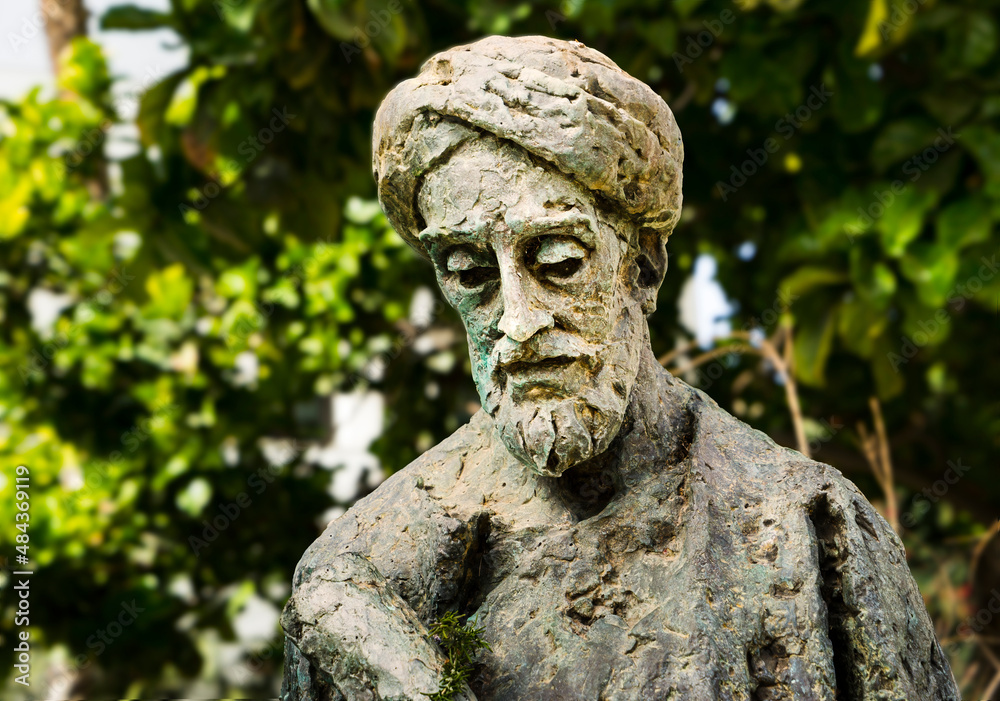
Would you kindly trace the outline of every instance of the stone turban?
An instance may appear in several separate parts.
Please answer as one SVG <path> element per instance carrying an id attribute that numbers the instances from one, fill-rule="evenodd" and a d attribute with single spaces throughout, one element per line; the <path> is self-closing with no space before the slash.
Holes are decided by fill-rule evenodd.
<path id="1" fill-rule="evenodd" d="M 422 255 L 427 256 L 417 237 L 422 225 L 415 198 L 424 175 L 444 161 L 462 143 L 483 131 L 518 145 L 621 208 L 644 231 L 657 233 L 663 244 L 675 226 L 681 210 L 681 175 L 683 152 L 680 131 L 667 104 L 645 84 L 627 74 L 604 55 L 579 43 L 534 36 L 513 38 L 495 36 L 442 52 L 429 59 L 415 78 L 402 82 L 386 96 L 375 117 L 373 140 L 373 167 L 380 203 L 394 229 Z"/>

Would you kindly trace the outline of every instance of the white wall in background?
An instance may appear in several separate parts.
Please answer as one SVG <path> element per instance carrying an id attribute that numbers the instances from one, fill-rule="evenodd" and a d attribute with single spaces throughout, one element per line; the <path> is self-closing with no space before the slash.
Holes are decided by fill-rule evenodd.
<path id="1" fill-rule="evenodd" d="M 732 330 L 729 320 L 735 310 L 733 304 L 728 301 L 724 290 L 716 277 L 717 261 L 710 254 L 700 254 L 696 260 L 692 274 L 682 287 L 678 305 L 681 323 L 693 335 L 701 347 L 707 349 L 712 347 L 716 338 L 728 336 Z"/>
<path id="2" fill-rule="evenodd" d="M 53 78 L 39 0 L 4 0 L 0 14 L 0 98 L 17 99 L 38 83 L 52 88 Z M 186 47 L 182 47 L 178 37 L 172 30 L 163 30 L 140 32 L 102 31 L 98 28 L 99 18 L 108 8 L 117 4 L 126 4 L 121 0 L 85 0 L 85 6 L 91 14 L 88 25 L 88 34 L 104 47 L 112 75 L 124 81 L 120 89 L 134 89 L 149 72 L 161 72 L 166 75 L 186 65 L 188 59 Z M 155 10 L 169 10 L 169 0 L 129 0 L 129 4 Z"/>

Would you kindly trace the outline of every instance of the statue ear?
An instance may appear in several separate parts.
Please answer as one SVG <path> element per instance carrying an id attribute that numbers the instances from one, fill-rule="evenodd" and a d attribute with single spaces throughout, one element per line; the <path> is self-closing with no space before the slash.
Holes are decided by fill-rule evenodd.
<path id="1" fill-rule="evenodd" d="M 642 305 L 643 312 L 648 315 L 654 312 L 656 308 L 656 300 L 659 288 L 665 276 L 668 265 L 668 257 L 666 249 L 666 238 L 660 230 L 644 229 L 639 232 L 636 258 L 637 274 L 635 280 L 635 292 Z"/>

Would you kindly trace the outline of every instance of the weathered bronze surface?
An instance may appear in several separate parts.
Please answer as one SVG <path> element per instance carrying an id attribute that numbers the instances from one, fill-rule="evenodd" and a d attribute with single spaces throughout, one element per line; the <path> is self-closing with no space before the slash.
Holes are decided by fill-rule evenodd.
<path id="1" fill-rule="evenodd" d="M 283 699 L 420 699 L 436 690 L 444 659 L 425 627 L 447 610 L 473 614 L 491 647 L 465 696 L 470 699 L 852 699 L 958 699 L 956 687 L 906 563 L 901 542 L 859 491 L 835 469 L 779 446 L 661 368 L 651 352 L 646 322 L 667 267 L 666 243 L 680 213 L 682 144 L 671 112 L 658 96 L 602 55 L 579 44 L 538 37 L 491 38 L 438 55 L 386 97 L 374 125 L 374 168 L 383 207 L 397 231 L 433 263 L 442 292 L 464 320 L 482 409 L 466 426 L 395 475 L 328 527 L 302 558 L 282 621 L 287 637 Z"/>

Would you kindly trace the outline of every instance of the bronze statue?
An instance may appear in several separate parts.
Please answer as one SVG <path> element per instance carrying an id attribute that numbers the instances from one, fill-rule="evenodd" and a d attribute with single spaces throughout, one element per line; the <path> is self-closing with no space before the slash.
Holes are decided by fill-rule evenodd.
<path id="1" fill-rule="evenodd" d="M 397 232 L 433 264 L 440 287 L 465 324 L 482 409 L 468 424 L 395 475 L 329 526 L 302 558 L 282 621 L 288 637 L 283 699 L 420 699 L 436 690 L 444 659 L 425 627 L 447 610 L 473 615 L 488 642 L 467 699 L 753 699 L 958 700 L 956 687 L 895 533 L 851 483 L 836 470 L 775 444 L 660 367 L 651 351 L 646 322 L 667 269 L 667 240 L 681 213 L 682 141 L 672 114 L 659 95 L 583 44 L 540 37 L 492 37 L 438 54 L 385 98 L 374 124 L 374 171 L 383 208 Z"/>

